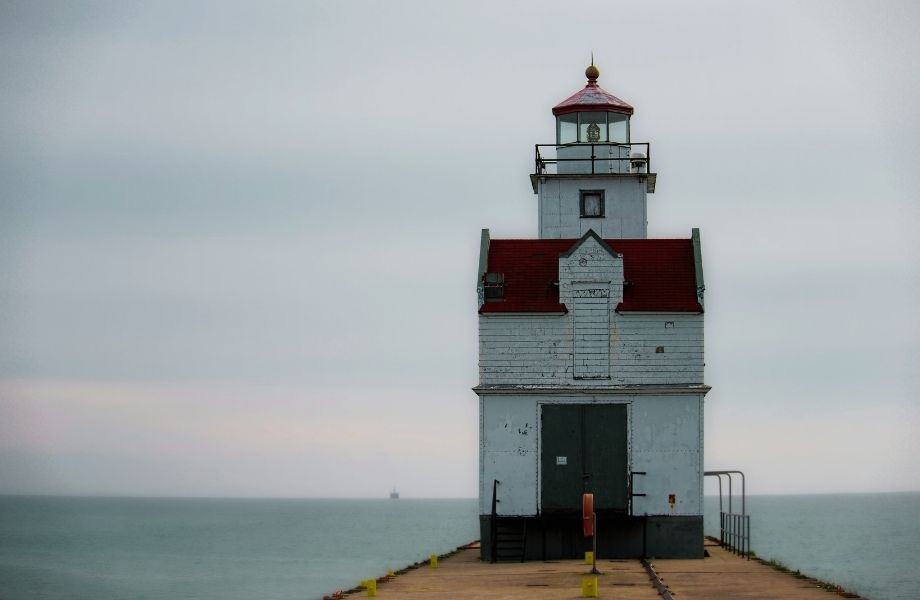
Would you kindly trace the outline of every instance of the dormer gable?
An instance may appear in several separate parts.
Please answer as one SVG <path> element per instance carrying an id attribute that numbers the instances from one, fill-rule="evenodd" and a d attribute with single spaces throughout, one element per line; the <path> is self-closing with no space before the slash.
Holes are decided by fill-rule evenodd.
<path id="1" fill-rule="evenodd" d="M 606 289 L 611 307 L 615 307 L 623 300 L 623 257 L 615 251 L 593 230 L 589 230 L 586 234 L 576 241 L 573 246 L 559 256 L 559 299 L 569 310 L 573 310 L 575 297 L 584 294 L 584 290 Z"/>

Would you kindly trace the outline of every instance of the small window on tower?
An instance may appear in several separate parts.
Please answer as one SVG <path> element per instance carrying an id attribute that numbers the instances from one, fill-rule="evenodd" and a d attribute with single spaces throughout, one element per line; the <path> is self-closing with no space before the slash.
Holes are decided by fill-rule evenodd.
<path id="1" fill-rule="evenodd" d="M 485 300 L 500 300 L 504 298 L 504 278 L 502 273 L 485 273 L 483 277 L 484 289 L 484 296 Z"/>
<path id="2" fill-rule="evenodd" d="M 583 218 L 599 218 L 604 217 L 604 190 L 580 190 L 580 216 Z"/>

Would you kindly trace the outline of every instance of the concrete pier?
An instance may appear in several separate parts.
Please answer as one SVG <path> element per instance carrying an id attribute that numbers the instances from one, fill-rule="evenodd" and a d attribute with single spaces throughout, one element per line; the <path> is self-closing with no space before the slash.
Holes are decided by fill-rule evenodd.
<path id="1" fill-rule="evenodd" d="M 741 598 L 748 599 L 776 599 L 827 600 L 842 595 L 853 598 L 859 596 L 829 592 L 822 588 L 817 581 L 778 571 L 758 561 L 741 558 L 707 541 L 706 546 L 709 556 L 703 559 L 688 559 L 648 560 L 664 587 L 660 589 L 653 586 L 653 578 L 639 559 L 599 560 L 599 598 L 648 599 L 669 598 L 712 600 Z M 491 564 L 480 560 L 478 546 L 472 545 L 440 561 L 437 570 L 424 565 L 377 584 L 377 598 L 537 599 L 542 598 L 581 598 L 581 580 L 591 568 L 580 561 L 570 560 Z M 349 596 L 355 597 L 365 592 L 352 592 Z"/>

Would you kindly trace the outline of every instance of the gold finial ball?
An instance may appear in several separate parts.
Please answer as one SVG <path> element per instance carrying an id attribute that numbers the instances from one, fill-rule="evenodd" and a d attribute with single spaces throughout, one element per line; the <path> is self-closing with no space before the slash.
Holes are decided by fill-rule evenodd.
<path id="1" fill-rule="evenodd" d="M 595 65 L 591 64 L 585 71 L 585 75 L 589 81 L 594 81 L 598 79 L 600 74 L 599 69 Z"/>

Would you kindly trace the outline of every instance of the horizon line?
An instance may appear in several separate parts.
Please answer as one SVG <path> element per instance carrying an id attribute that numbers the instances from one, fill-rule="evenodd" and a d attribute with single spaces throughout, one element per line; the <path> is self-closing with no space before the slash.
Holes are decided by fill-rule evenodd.
<path id="1" fill-rule="evenodd" d="M 385 500 L 389 501 L 406 500 L 478 500 L 477 496 L 436 497 L 424 496 L 401 496 L 394 499 L 387 496 L 240 496 L 228 495 L 224 496 L 208 495 L 160 495 L 138 494 L 92 494 L 5 492 L 0 492 L 0 498 L 73 498 L 96 499 L 135 499 L 192 500 L 349 500 Z M 745 497 L 796 496 L 864 495 L 903 494 L 920 494 L 920 489 L 914 490 L 826 492 L 753 493 L 747 493 Z M 718 498 L 719 494 L 708 494 L 702 494 L 706 498 Z M 735 493 L 732 497 L 740 497 L 741 493 Z M 727 497 L 727 491 L 723 496 Z"/>

